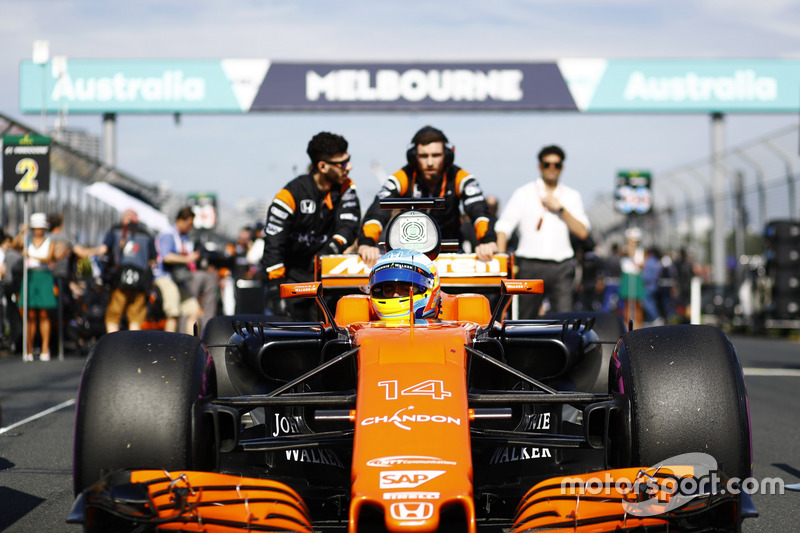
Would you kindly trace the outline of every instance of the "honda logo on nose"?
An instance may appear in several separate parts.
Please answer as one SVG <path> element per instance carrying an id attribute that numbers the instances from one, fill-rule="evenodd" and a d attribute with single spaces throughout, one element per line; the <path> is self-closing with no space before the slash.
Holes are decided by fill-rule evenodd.
<path id="1" fill-rule="evenodd" d="M 400 502 L 391 504 L 390 509 L 391 517 L 397 520 L 428 520 L 433 514 L 434 508 L 432 503 L 428 502 Z"/>

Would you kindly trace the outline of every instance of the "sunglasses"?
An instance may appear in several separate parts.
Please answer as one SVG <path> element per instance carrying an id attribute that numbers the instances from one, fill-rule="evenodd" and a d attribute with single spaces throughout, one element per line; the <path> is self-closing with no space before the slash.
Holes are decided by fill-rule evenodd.
<path id="1" fill-rule="evenodd" d="M 350 162 L 351 158 L 349 156 L 347 159 L 340 161 L 328 161 L 326 160 L 325 162 L 331 165 L 337 165 L 343 170 L 345 170 Z"/>
<path id="2" fill-rule="evenodd" d="M 557 169 L 562 169 L 563 163 L 561 162 L 554 163 L 552 162 L 542 162 L 540 163 L 543 168 L 555 167 Z"/>

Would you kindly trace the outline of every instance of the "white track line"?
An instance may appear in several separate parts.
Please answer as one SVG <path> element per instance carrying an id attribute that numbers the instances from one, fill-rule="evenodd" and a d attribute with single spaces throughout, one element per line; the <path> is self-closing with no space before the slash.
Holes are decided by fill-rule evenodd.
<path id="1" fill-rule="evenodd" d="M 765 368 L 745 367 L 743 370 L 745 376 L 772 376 L 795 377 L 800 377 L 800 369 Z"/>
<path id="2" fill-rule="evenodd" d="M 64 408 L 76 404 L 76 399 L 71 399 L 47 409 L 25 419 L 3 428 L 0 428 L 0 435 L 22 425 L 40 418 Z"/>

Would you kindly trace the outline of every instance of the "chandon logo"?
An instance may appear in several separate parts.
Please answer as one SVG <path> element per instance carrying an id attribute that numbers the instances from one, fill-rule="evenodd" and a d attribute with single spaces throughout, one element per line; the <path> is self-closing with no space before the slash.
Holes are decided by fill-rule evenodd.
<path id="1" fill-rule="evenodd" d="M 393 416 L 382 416 L 366 417 L 361 423 L 362 426 L 366 426 L 378 424 L 392 423 L 398 427 L 405 430 L 411 430 L 408 424 L 421 423 L 433 423 L 461 425 L 461 419 L 449 416 L 441 415 L 415 414 L 401 414 L 407 410 L 414 410 L 414 405 L 409 407 L 400 409 Z"/>

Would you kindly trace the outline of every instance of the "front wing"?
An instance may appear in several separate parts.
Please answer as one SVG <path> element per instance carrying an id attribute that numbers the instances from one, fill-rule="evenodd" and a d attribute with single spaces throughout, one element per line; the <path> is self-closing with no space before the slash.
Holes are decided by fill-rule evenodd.
<path id="1" fill-rule="evenodd" d="M 227 533 L 239 531 L 277 531 L 306 533 L 317 530 L 312 522 L 307 506 L 295 491 L 285 484 L 275 481 L 196 471 L 169 472 L 157 470 L 135 470 L 111 473 L 77 498 L 68 522 L 84 524 L 86 531 L 198 531 L 209 533 Z M 516 515 L 508 521 L 511 533 L 556 532 L 678 531 L 685 532 L 716 531 L 735 531 L 743 518 L 756 515 L 747 495 L 708 484 L 694 483 L 692 493 L 685 493 L 681 488 L 681 480 L 694 479 L 692 467 L 671 466 L 667 469 L 628 468 L 546 479 L 531 488 L 517 506 Z M 387 516 L 386 525 L 389 531 L 430 531 L 424 511 L 409 507 L 407 513 L 420 513 L 416 523 L 397 527 Z M 469 532 L 481 527 L 480 519 L 477 524 L 467 524 Z M 358 524 L 351 524 L 351 530 L 358 530 Z M 345 520 L 336 529 L 344 527 Z"/>

